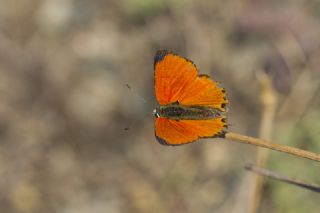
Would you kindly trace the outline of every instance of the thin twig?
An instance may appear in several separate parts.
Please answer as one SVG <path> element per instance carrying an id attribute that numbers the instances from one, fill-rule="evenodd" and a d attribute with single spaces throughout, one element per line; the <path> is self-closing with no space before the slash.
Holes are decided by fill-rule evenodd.
<path id="1" fill-rule="evenodd" d="M 245 169 L 267 177 L 268 177 L 281 181 L 291 184 L 301 187 L 320 193 L 320 186 L 315 184 L 307 183 L 306 183 L 303 181 L 293 178 L 282 175 L 266 169 L 255 166 L 251 164 L 249 164 L 245 166 Z"/>
<path id="2" fill-rule="evenodd" d="M 315 161 L 319 161 L 320 163 L 320 154 L 292 147 L 284 145 L 276 144 L 260 139 L 244 135 L 239 134 L 237 133 L 229 132 L 225 134 L 225 138 L 233 141 L 238 142 L 254 145 L 282 152 L 297 156 L 302 158 L 306 158 Z"/>

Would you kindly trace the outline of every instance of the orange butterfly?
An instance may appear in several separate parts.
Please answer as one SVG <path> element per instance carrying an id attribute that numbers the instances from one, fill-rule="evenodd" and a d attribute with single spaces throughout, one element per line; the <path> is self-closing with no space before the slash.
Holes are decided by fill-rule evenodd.
<path id="1" fill-rule="evenodd" d="M 196 67 L 193 62 L 185 58 L 165 50 L 158 50 L 154 59 L 155 81 L 155 95 L 160 106 L 153 111 L 156 118 L 155 125 L 155 134 L 158 141 L 164 145 L 180 145 L 192 142 L 200 138 L 223 137 L 225 133 L 223 129 L 227 127 L 223 114 L 226 110 L 227 101 L 224 89 L 219 87 L 216 82 L 210 79 L 208 75 L 199 75 Z"/>

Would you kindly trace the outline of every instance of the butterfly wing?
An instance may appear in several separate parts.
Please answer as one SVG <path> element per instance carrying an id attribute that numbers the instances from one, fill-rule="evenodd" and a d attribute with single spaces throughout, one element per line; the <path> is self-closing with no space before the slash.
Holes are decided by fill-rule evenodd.
<path id="1" fill-rule="evenodd" d="M 223 136 L 224 133 L 223 130 L 226 125 L 225 124 L 224 118 L 219 117 L 217 118 L 206 120 L 174 120 L 166 118 L 160 117 L 155 120 L 155 133 L 156 137 L 161 144 L 166 145 L 180 145 L 192 142 L 200 138 L 212 137 L 216 137 Z"/>
<path id="2" fill-rule="evenodd" d="M 206 75 L 199 75 L 196 67 L 192 61 L 164 50 L 159 50 L 156 54 L 154 59 L 155 77 L 155 95 L 160 105 L 165 105 L 177 102 L 182 105 L 193 105 L 213 107 L 222 111 L 225 111 L 225 106 L 227 102 L 225 95 L 225 90 L 221 88 L 212 80 Z"/>

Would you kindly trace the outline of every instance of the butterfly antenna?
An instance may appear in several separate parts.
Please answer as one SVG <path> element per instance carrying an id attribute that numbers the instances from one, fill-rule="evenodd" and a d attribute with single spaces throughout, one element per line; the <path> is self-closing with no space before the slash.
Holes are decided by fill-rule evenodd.
<path id="1" fill-rule="evenodd" d="M 149 103 L 149 101 L 148 101 L 139 94 L 136 90 L 132 88 L 130 84 L 126 83 L 125 85 L 128 90 L 132 93 L 137 100 L 141 101 L 145 105 Z M 127 131 L 131 129 L 133 125 L 134 125 L 141 122 L 143 120 L 147 117 L 153 117 L 153 114 L 149 113 L 146 114 L 137 120 L 131 122 L 126 126 L 124 127 L 124 131 Z"/>
<path id="2" fill-rule="evenodd" d="M 127 83 L 124 85 L 128 88 L 127 89 L 131 91 L 135 98 L 139 99 L 141 101 L 145 104 L 148 104 L 148 101 L 144 98 L 135 90 Z"/>

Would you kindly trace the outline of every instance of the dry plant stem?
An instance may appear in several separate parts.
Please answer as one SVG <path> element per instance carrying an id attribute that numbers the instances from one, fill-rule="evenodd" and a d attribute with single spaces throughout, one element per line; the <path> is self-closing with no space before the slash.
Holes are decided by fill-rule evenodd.
<path id="1" fill-rule="evenodd" d="M 269 177 L 274 179 L 277 180 L 285 182 L 291 184 L 308 189 L 309 190 L 317 192 L 320 192 L 320 186 L 319 186 L 315 184 L 307 183 L 303 181 L 293 178 L 288 177 L 274 172 L 266 169 L 262 168 L 249 164 L 250 165 L 246 165 L 245 168 L 246 169 L 250 171 L 254 172 L 263 176 Z"/>
<path id="2" fill-rule="evenodd" d="M 315 153 L 292 147 L 284 145 L 276 144 L 260 139 L 231 132 L 229 132 L 225 134 L 225 138 L 236 142 L 244 143 L 253 145 L 270 149 L 282 152 L 293 155 L 298 157 L 310 159 L 311 160 L 320 162 L 320 154 Z"/>
<path id="3" fill-rule="evenodd" d="M 259 137 L 260 138 L 270 141 L 272 136 L 274 119 L 277 106 L 277 95 L 275 90 L 274 90 L 272 82 L 269 76 L 263 71 L 256 72 L 256 76 L 261 88 L 260 98 L 262 105 L 262 113 L 260 126 Z M 260 205 L 263 187 L 262 188 L 263 182 L 263 177 L 254 174 L 252 182 L 252 187 L 249 194 L 249 205 L 248 205 L 250 213 L 257 213 Z M 256 162 L 259 167 L 264 167 L 267 161 L 268 157 L 268 149 L 258 148 L 257 151 Z"/>

